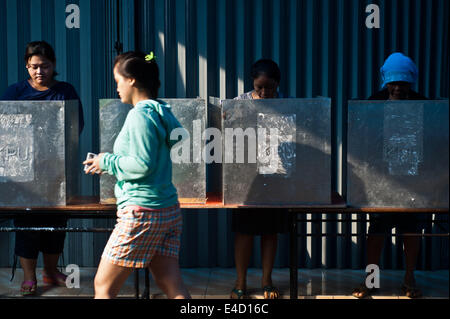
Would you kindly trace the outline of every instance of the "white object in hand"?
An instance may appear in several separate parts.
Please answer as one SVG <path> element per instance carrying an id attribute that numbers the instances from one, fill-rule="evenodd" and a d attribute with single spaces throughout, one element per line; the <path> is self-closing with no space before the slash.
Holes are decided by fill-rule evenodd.
<path id="1" fill-rule="evenodd" d="M 97 154 L 88 152 L 86 159 L 86 160 L 96 158 L 98 155 Z M 89 166 L 90 165 L 85 165 L 84 167 L 84 171 L 86 172 Z"/>

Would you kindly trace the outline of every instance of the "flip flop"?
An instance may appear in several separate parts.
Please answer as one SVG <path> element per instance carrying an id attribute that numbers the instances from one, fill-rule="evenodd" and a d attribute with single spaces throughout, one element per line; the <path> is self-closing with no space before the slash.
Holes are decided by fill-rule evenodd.
<path id="1" fill-rule="evenodd" d="M 59 271 L 54 274 L 55 275 L 50 276 L 44 273 L 43 276 L 43 281 L 44 283 L 49 285 L 56 286 L 65 287 L 66 285 L 66 280 L 67 276 Z"/>
<path id="2" fill-rule="evenodd" d="M 263 289 L 263 293 L 264 299 L 278 299 L 280 295 L 279 296 L 279 292 L 277 288 L 272 286 L 265 286 Z"/>
<path id="3" fill-rule="evenodd" d="M 230 297 L 230 299 L 248 299 L 247 292 L 245 290 L 241 289 L 234 288 L 231 292 Z M 235 296 L 237 297 L 233 297 L 233 293 Z"/>
<path id="4" fill-rule="evenodd" d="M 24 296 L 31 296 L 36 294 L 37 286 L 37 281 L 33 280 L 31 281 L 23 281 L 21 285 L 21 289 L 20 291 L 23 297 Z"/>
<path id="5" fill-rule="evenodd" d="M 362 299 L 372 295 L 378 289 L 374 288 L 368 288 L 365 283 L 363 283 L 357 288 L 355 288 L 352 292 L 352 296 L 353 296 L 359 299 Z M 360 294 L 362 295 L 359 295 Z"/>
<path id="6" fill-rule="evenodd" d="M 401 288 L 406 297 L 413 299 L 422 297 L 422 293 L 421 290 L 414 285 L 412 286 L 405 283 L 403 283 Z"/>

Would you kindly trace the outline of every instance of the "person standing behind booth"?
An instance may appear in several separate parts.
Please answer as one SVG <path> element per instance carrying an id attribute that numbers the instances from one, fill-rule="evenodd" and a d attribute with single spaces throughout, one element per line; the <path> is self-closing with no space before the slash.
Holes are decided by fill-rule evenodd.
<path id="1" fill-rule="evenodd" d="M 382 86 L 382 90 L 369 97 L 369 100 L 426 100 L 427 98 L 412 90 L 410 86 L 417 81 L 417 67 L 411 59 L 401 53 L 396 52 L 390 55 L 386 60 L 380 71 L 383 82 Z M 385 234 L 389 234 L 392 228 L 396 227 L 396 232 L 407 235 L 420 233 L 420 223 L 418 214 L 396 213 L 375 213 L 370 215 L 370 224 L 367 241 L 367 246 L 368 264 L 374 264 L 379 265 L 379 262 L 384 243 Z M 422 293 L 416 285 L 414 273 L 420 248 L 420 237 L 408 236 L 403 236 L 406 269 L 402 289 L 403 293 L 410 298 L 416 298 L 421 297 Z M 372 294 L 375 288 L 368 289 L 364 283 L 359 287 L 354 289 L 352 295 L 358 298 L 363 298 Z"/>
<path id="2" fill-rule="evenodd" d="M 87 160 L 82 164 L 89 165 L 85 173 L 92 174 L 105 172 L 116 177 L 115 194 L 118 206 L 117 223 L 104 250 L 94 282 L 96 299 L 107 299 L 116 297 L 126 279 L 135 268 L 149 268 L 157 284 L 169 298 L 190 298 L 190 294 L 185 287 L 181 277 L 178 260 L 182 227 L 182 217 L 176 189 L 172 182 L 172 164 L 170 156 L 170 149 L 177 142 L 170 140 L 171 130 L 182 127 L 173 114 L 169 105 L 156 100 L 160 84 L 158 66 L 152 53 L 146 56 L 136 52 L 128 52 L 116 57 L 114 65 L 114 76 L 122 103 L 133 105 L 114 144 L 114 154 L 102 153 L 95 158 Z"/>
<path id="3" fill-rule="evenodd" d="M 262 291 L 265 299 L 279 299 L 279 292 L 277 288 L 273 286 L 272 279 L 272 272 L 277 249 L 278 233 L 284 233 L 288 232 L 288 214 L 286 209 L 251 209 L 234 209 L 232 213 L 232 231 L 235 232 L 235 259 L 237 275 L 235 286 L 230 295 L 230 299 L 241 299 L 248 298 L 246 287 L 247 272 L 253 246 L 254 236 L 257 235 L 261 236 L 262 277 Z M 281 76 L 278 65 L 273 61 L 269 59 L 261 59 L 254 63 L 251 70 L 251 77 L 253 81 L 254 90 L 243 94 L 234 99 L 261 99 L 284 98 L 282 94 L 278 92 L 278 88 Z"/>
<path id="4" fill-rule="evenodd" d="M 81 102 L 73 86 L 68 83 L 55 80 L 57 74 L 55 70 L 56 64 L 56 58 L 53 48 L 45 41 L 28 42 L 24 59 L 30 78 L 9 86 L 6 91 L 0 98 L 0 100 L 30 100 L 34 101 L 51 100 L 79 100 L 79 134 L 84 127 L 83 112 Z M 44 283 L 54 285 L 65 286 L 66 276 L 57 270 L 57 263 L 63 250 L 66 233 L 62 232 L 53 233 L 49 232 L 17 232 L 15 238 L 15 259 L 13 269 L 13 278 L 15 269 L 17 256 L 19 257 L 21 266 L 24 272 L 24 280 L 21 286 L 21 292 L 24 296 L 36 294 L 37 285 L 36 268 L 39 251 L 43 253 L 44 268 L 43 277 Z M 14 227 L 67 227 L 67 218 L 53 215 L 52 217 L 38 217 L 31 216 L 14 218 Z"/>

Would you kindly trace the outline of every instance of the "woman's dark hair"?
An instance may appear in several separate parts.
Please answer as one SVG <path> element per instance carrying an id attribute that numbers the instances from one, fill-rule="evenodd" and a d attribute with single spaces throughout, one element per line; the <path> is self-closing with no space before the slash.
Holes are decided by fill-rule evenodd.
<path id="1" fill-rule="evenodd" d="M 136 87 L 147 92 L 153 99 L 156 99 L 158 95 L 158 91 L 160 87 L 159 72 L 158 66 L 154 58 L 150 61 L 146 61 L 144 53 L 138 52 L 127 52 L 115 57 L 114 66 L 121 75 L 127 78 L 132 78 L 136 80 Z"/>
<path id="2" fill-rule="evenodd" d="M 255 79 L 262 75 L 265 75 L 279 83 L 281 78 L 281 74 L 280 70 L 278 66 L 273 60 L 269 59 L 261 59 L 257 61 L 252 65 L 252 66 L 250 74 L 253 80 L 254 79 Z"/>
<path id="3" fill-rule="evenodd" d="M 55 64 L 56 62 L 56 58 L 55 53 L 51 45 L 44 41 L 34 41 L 36 42 L 32 42 L 28 43 L 25 51 L 25 55 L 24 58 L 25 64 L 28 64 L 29 59 L 36 55 L 38 55 L 42 56 L 50 61 Z M 54 69 L 53 77 L 59 74 Z"/>

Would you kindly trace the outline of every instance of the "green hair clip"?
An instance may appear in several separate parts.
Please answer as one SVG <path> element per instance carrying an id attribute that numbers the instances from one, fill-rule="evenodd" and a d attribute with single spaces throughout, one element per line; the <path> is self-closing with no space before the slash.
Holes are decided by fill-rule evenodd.
<path id="1" fill-rule="evenodd" d="M 146 61 L 151 61 L 155 59 L 156 57 L 153 52 L 154 51 L 150 52 L 150 54 L 146 55 L 145 58 Z"/>

